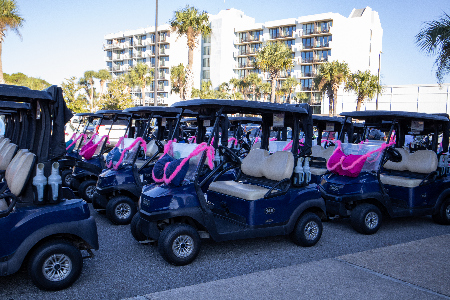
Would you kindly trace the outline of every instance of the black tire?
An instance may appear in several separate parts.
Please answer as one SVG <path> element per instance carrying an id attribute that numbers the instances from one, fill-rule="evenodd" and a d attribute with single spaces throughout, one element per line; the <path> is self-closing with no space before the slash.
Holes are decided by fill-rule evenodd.
<path id="1" fill-rule="evenodd" d="M 200 250 L 201 243 L 199 234 L 192 226 L 185 224 L 173 224 L 168 226 L 162 231 L 158 241 L 158 250 L 162 257 L 170 264 L 178 266 L 186 265 L 192 262 L 197 256 Z"/>
<path id="2" fill-rule="evenodd" d="M 291 233 L 290 236 L 293 242 L 299 246 L 308 247 L 314 246 L 320 239 L 322 234 L 323 228 L 322 223 L 320 217 L 313 213 L 309 212 L 301 216 L 298 220 L 296 225 L 294 229 Z"/>
<path id="3" fill-rule="evenodd" d="M 72 285 L 77 280 L 81 273 L 83 264 L 83 260 L 80 250 L 71 243 L 67 241 L 59 240 L 61 241 L 51 241 L 44 244 L 37 248 L 32 254 L 28 262 L 28 272 L 34 284 L 39 288 L 45 290 L 59 290 L 64 289 Z"/>
<path id="4" fill-rule="evenodd" d="M 66 169 L 61 172 L 62 184 L 65 187 L 69 187 L 70 189 L 70 183 L 72 179 L 72 169 Z"/>
<path id="5" fill-rule="evenodd" d="M 94 180 L 86 180 L 81 183 L 78 189 L 78 194 L 86 201 L 90 203 L 93 201 L 94 194 L 96 190 L 96 183 L 98 183 Z"/>
<path id="6" fill-rule="evenodd" d="M 377 232 L 381 226 L 382 222 L 382 215 L 380 210 L 374 205 L 365 203 L 357 206 L 352 210 L 351 215 L 351 225 L 357 232 L 368 235 L 373 234 Z"/>
<path id="7" fill-rule="evenodd" d="M 130 198 L 126 196 L 116 196 L 110 200 L 107 204 L 106 209 L 106 216 L 113 224 L 118 225 L 125 225 L 130 224 L 133 217 L 137 212 L 137 208 L 135 202 Z"/>
<path id="8" fill-rule="evenodd" d="M 131 221 L 130 226 L 131 233 L 135 240 L 139 242 L 146 240 L 148 238 L 140 231 L 139 224 L 140 215 L 138 211 L 133 217 Z"/>
<path id="9" fill-rule="evenodd" d="M 437 213 L 432 215 L 433 220 L 438 224 L 445 225 L 450 225 L 450 198 L 448 198 L 444 200 L 440 206 Z"/>

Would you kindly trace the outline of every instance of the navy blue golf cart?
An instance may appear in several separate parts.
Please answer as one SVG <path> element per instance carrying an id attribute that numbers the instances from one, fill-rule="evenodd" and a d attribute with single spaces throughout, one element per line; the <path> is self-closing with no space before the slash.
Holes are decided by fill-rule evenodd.
<path id="1" fill-rule="evenodd" d="M 118 110 L 101 110 L 95 113 L 100 117 L 98 123 L 96 131 L 89 141 L 80 149 L 81 160 L 78 160 L 73 168 L 72 179 L 70 183 L 70 187 L 74 192 L 78 192 L 78 195 L 88 202 L 92 202 L 98 177 L 101 172 L 106 167 L 104 153 L 111 148 L 106 147 L 109 141 L 109 136 L 112 129 L 116 123 L 121 121 L 127 123 L 127 127 L 129 127 L 131 115 Z M 99 134 L 99 129 L 106 123 L 108 123 L 109 128 L 101 134 Z"/>
<path id="2" fill-rule="evenodd" d="M 214 147 L 221 154 L 220 163 L 212 172 L 202 176 L 205 163 L 211 159 L 209 151 L 191 158 L 184 180 L 180 180 L 181 184 L 165 183 L 144 186 L 139 204 L 139 213 L 135 215 L 130 228 L 135 240 L 142 241 L 148 239 L 157 241 L 159 252 L 166 261 L 175 265 L 185 265 L 191 263 L 200 251 L 200 238 L 211 238 L 215 241 L 221 241 L 279 235 L 289 235 L 297 245 L 312 246 L 319 242 L 322 232 L 321 218 L 325 217 L 325 203 L 321 197 L 316 185 L 310 185 L 298 176 L 294 171 L 300 162 L 301 154 L 310 152 L 312 137 L 312 119 L 310 106 L 306 104 L 297 106 L 249 101 L 215 100 L 192 100 L 175 103 L 174 107 L 187 108 L 199 113 L 199 116 L 209 116 L 215 120 L 212 132 L 214 136 Z M 223 115 L 236 113 L 257 114 L 262 116 L 262 125 L 261 149 L 254 149 L 242 160 L 232 151 L 225 146 L 219 146 L 219 125 Z M 276 128 L 291 127 L 294 137 L 299 137 L 301 128 L 309 141 L 300 150 L 298 142 L 292 143 L 292 151 L 278 151 L 272 154 L 268 153 L 270 130 L 272 126 Z M 221 175 L 237 167 L 240 175 L 234 180 L 225 180 Z M 164 172 L 171 169 L 170 161 Z M 174 154 L 181 159 L 186 156 Z M 212 135 L 207 143 L 211 144 Z"/>
<path id="3" fill-rule="evenodd" d="M 93 202 L 95 209 L 106 209 L 106 215 L 113 224 L 120 225 L 129 224 L 137 210 L 137 203 L 141 193 L 143 185 L 153 182 L 152 177 L 152 171 L 154 163 L 158 158 L 159 154 L 164 151 L 166 128 L 168 129 L 170 135 L 169 139 L 173 139 L 178 123 L 173 126 L 169 123 L 173 121 L 179 121 L 182 109 L 167 107 L 158 107 L 148 106 L 146 107 L 134 107 L 124 110 L 124 112 L 130 113 L 135 122 L 135 126 L 129 129 L 136 129 L 134 135 L 127 131 L 129 137 L 121 139 L 119 145 L 111 151 L 111 155 L 116 149 L 118 153 L 118 158 L 112 162 L 109 168 L 102 171 L 98 178 Z M 154 120 L 157 130 L 152 133 L 151 124 Z M 125 151 L 122 162 L 118 164 L 119 156 Z M 140 155 L 142 146 L 146 146 L 146 151 Z"/>
<path id="4" fill-rule="evenodd" d="M 18 101 L 29 107 L 28 112 L 19 116 L 20 123 L 15 124 L 16 128 L 11 128 L 12 123 L 7 122 L 6 136 L 12 138 L 8 146 L 0 150 L 0 164 L 5 163 L 12 151 L 13 157 L 8 163 L 4 174 L 7 187 L 0 195 L 0 277 L 18 272 L 22 265 L 27 266 L 29 275 L 36 286 L 45 290 L 58 290 L 66 288 L 76 281 L 82 271 L 84 251 L 92 255 L 91 249 L 98 249 L 98 240 L 96 223 L 86 202 L 80 199 L 73 199 L 73 193 L 67 188 L 63 188 L 57 161 L 65 154 L 64 125 L 72 115 L 65 105 L 61 88 L 53 86 L 43 91 L 31 90 L 25 87 L 6 85 L 0 85 L 0 100 L 10 102 L 13 107 Z M 11 135 L 19 128 L 20 132 Z"/>
<path id="5" fill-rule="evenodd" d="M 442 224 L 450 224 L 450 179 L 448 175 L 448 168 L 449 119 L 447 115 L 437 115 L 421 113 L 390 111 L 359 111 L 340 114 L 348 118 L 364 120 L 366 128 L 374 128 L 386 133 L 387 141 L 366 140 L 363 136 L 363 143 L 357 144 L 348 144 L 342 143 L 329 159 L 328 168 L 334 171 L 323 176 L 319 187 L 327 206 L 327 212 L 330 217 L 350 217 L 352 227 L 357 231 L 364 234 L 372 234 L 378 231 L 382 223 L 382 215 L 394 217 L 431 215 L 436 222 Z M 427 138 L 428 143 L 420 149 L 416 149 L 407 142 L 418 136 Z M 440 135 L 442 139 L 441 145 L 439 141 Z"/>

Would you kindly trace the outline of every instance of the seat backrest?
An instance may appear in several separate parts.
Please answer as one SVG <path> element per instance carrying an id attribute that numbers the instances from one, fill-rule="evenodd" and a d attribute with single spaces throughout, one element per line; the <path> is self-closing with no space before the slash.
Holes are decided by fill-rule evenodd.
<path id="1" fill-rule="evenodd" d="M 408 151 L 403 148 L 395 148 L 401 155 L 402 156 L 402 160 L 399 162 L 394 162 L 389 160 L 385 163 L 383 167 L 386 169 L 398 171 L 404 171 L 408 170 L 409 151 Z"/>
<path id="2" fill-rule="evenodd" d="M 294 157 L 292 152 L 284 151 L 277 151 L 266 158 L 263 164 L 261 164 L 263 167 L 263 176 L 271 180 L 280 181 L 284 179 L 289 178 L 292 176 L 294 165 Z"/>
<path id="3" fill-rule="evenodd" d="M 20 149 L 18 151 L 14 157 L 11 161 L 6 170 L 5 177 L 8 181 L 8 179 L 10 175 L 10 170 L 13 169 L 15 169 L 15 163 L 16 165 L 19 161 L 22 155 L 29 152 L 28 149 Z M 11 168 L 10 167 L 11 165 Z"/>
<path id="4" fill-rule="evenodd" d="M 7 138 L 3 139 L 0 143 L 0 153 L 4 147 L 10 143 L 10 140 Z"/>
<path id="5" fill-rule="evenodd" d="M 30 177 L 32 171 L 35 164 L 35 155 L 30 152 L 23 154 L 20 158 L 18 162 L 7 167 L 10 169 L 8 171 L 9 177 L 6 181 L 8 186 L 10 190 L 15 196 L 19 196 L 22 192 L 25 186 L 27 181 Z"/>
<path id="6" fill-rule="evenodd" d="M 241 171 L 246 175 L 256 177 L 260 177 L 264 176 L 264 172 L 263 174 L 264 169 L 263 165 L 266 159 L 269 155 L 269 152 L 263 149 L 254 149 L 249 152 L 249 153 L 243 160 L 241 166 Z"/>
<path id="7" fill-rule="evenodd" d="M 408 164 L 408 170 L 412 172 L 419 173 L 427 174 L 437 170 L 438 162 L 437 156 L 435 152 L 430 150 L 419 150 L 415 152 L 410 154 L 409 153 Z"/>
<path id="8" fill-rule="evenodd" d="M 16 151 L 17 147 L 18 146 L 12 143 L 10 143 L 0 151 L 0 170 L 6 170 L 12 159 Z"/>
<path id="9" fill-rule="evenodd" d="M 290 141 L 269 141 L 269 152 L 272 153 L 279 151 L 281 151 L 287 146 Z"/>

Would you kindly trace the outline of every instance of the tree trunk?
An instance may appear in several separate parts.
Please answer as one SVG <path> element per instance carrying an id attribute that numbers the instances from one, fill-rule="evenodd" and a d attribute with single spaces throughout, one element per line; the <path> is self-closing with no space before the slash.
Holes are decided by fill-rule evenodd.
<path id="1" fill-rule="evenodd" d="M 142 85 L 141 88 L 141 97 L 142 101 L 141 104 L 144 105 L 145 105 L 145 85 Z M 157 87 L 156 88 L 157 90 Z M 155 94 L 156 96 L 156 93 Z"/>
<path id="2" fill-rule="evenodd" d="M 357 102 L 356 111 L 360 111 L 361 107 L 362 104 L 364 99 L 360 97 L 357 97 Z"/>
<path id="3" fill-rule="evenodd" d="M 333 116 L 336 116 L 337 114 L 337 90 L 336 88 L 333 92 Z"/>
<path id="4" fill-rule="evenodd" d="M 334 93 L 332 91 L 328 91 L 327 93 L 329 100 L 329 116 L 333 116 L 334 100 Z"/>
<path id="5" fill-rule="evenodd" d="M 186 71 L 186 80 L 185 97 L 183 97 L 187 100 L 191 100 L 192 98 L 192 90 L 194 82 L 194 78 L 192 69 L 193 67 L 193 49 L 189 48 L 188 51 L 188 67 Z"/>
<path id="6" fill-rule="evenodd" d="M 0 84 L 4 84 L 5 82 L 3 77 L 2 62 L 2 42 L 0 42 Z"/>
<path id="7" fill-rule="evenodd" d="M 276 85 L 277 77 L 272 77 L 272 84 L 271 97 L 271 101 L 272 103 L 276 103 L 275 93 L 276 91 Z"/>

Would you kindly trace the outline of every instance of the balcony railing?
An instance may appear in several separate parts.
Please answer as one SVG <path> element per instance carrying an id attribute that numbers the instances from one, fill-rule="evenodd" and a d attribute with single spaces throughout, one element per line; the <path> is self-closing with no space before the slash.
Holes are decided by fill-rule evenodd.
<path id="1" fill-rule="evenodd" d="M 310 63 L 314 62 L 314 58 L 313 57 L 309 57 L 307 58 L 302 58 L 302 63 Z"/>
<path id="2" fill-rule="evenodd" d="M 315 77 L 316 73 L 315 75 L 315 72 L 305 72 L 300 75 L 303 77 Z"/>
<path id="3" fill-rule="evenodd" d="M 314 33 L 314 30 L 312 29 L 308 29 L 310 30 L 303 30 L 303 31 L 302 35 L 305 36 L 306 35 L 310 35 Z"/>
<path id="4" fill-rule="evenodd" d="M 313 47 L 313 45 L 309 44 L 303 44 L 303 49 L 312 49 Z"/>
<path id="5" fill-rule="evenodd" d="M 312 89 L 312 87 L 306 86 L 302 86 L 301 89 L 303 91 L 311 91 Z"/>
<path id="6" fill-rule="evenodd" d="M 316 43 L 315 46 L 316 48 L 329 47 L 329 43 L 328 42 L 326 43 Z"/>

